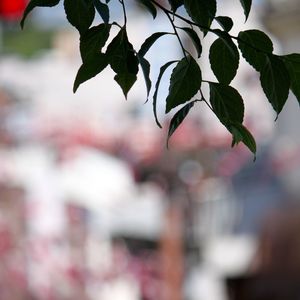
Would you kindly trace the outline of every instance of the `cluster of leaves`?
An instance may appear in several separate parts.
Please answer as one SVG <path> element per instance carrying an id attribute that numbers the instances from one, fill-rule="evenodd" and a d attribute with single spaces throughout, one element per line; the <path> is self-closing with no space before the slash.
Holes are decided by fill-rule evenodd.
<path id="1" fill-rule="evenodd" d="M 159 38 L 171 34 L 177 38 L 183 54 L 181 59 L 168 62 L 161 67 L 155 86 L 153 97 L 153 106 L 154 114 L 157 124 L 161 126 L 157 118 L 156 107 L 159 85 L 165 71 L 172 65 L 174 66 L 170 80 L 169 93 L 166 99 L 166 113 L 180 107 L 171 120 L 168 135 L 168 140 L 196 103 L 205 103 L 232 135 L 232 146 L 242 141 L 255 155 L 256 151 L 256 142 L 247 128 L 243 125 L 244 115 L 244 105 L 242 97 L 236 89 L 230 85 L 237 72 L 241 53 L 244 58 L 260 75 L 260 80 L 263 91 L 278 116 L 286 102 L 290 88 L 300 102 L 300 54 L 293 54 L 282 56 L 274 54 L 272 41 L 264 32 L 257 30 L 248 30 L 239 32 L 238 36 L 232 36 L 230 32 L 234 24 L 230 16 L 217 16 L 217 0 L 170 0 L 164 4 L 158 0 L 135 0 L 144 6 L 155 19 L 159 9 L 169 20 L 174 32 L 155 32 L 145 40 L 140 49 L 136 51 L 128 39 L 126 27 L 127 21 L 125 0 L 117 0 L 124 15 L 124 24 L 110 21 L 110 0 L 64 0 L 64 7 L 67 19 L 80 32 L 80 50 L 82 61 L 74 83 L 74 93 L 78 89 L 79 85 L 97 75 L 109 65 L 115 73 L 114 79 L 121 87 L 125 97 L 137 79 L 137 74 L 140 66 L 145 79 L 148 99 L 152 86 L 150 75 L 150 63 L 145 57 L 148 51 Z M 217 37 L 210 47 L 209 58 L 211 68 L 217 80 L 213 82 L 203 79 L 202 73 L 196 59 L 201 57 L 202 51 L 201 40 L 209 33 Z M 23 28 L 25 18 L 35 7 L 42 6 L 52 7 L 58 4 L 61 0 L 31 0 L 25 10 L 21 24 Z M 185 32 L 195 47 L 195 55 L 190 54 L 181 42 L 180 31 Z M 240 0 L 247 21 L 252 5 L 252 0 Z M 107 46 L 104 53 L 103 49 L 109 38 L 112 26 L 118 26 L 118 32 Z M 209 100 L 205 99 L 202 89 L 202 84 L 207 84 L 209 88 Z M 100 15 L 103 21 L 98 25 L 92 26 L 96 12 Z M 220 26 L 216 28 L 212 27 L 213 21 Z M 177 26 L 178 21 L 187 26 Z"/>

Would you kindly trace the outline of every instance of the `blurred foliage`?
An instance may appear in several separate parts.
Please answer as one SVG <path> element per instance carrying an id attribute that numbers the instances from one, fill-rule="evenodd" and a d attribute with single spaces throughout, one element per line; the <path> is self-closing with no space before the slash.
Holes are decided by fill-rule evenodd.
<path id="1" fill-rule="evenodd" d="M 54 32 L 53 30 L 43 29 L 37 28 L 32 26 L 28 27 L 26 31 L 21 31 L 18 26 L 10 28 L 4 27 L 3 31 L 3 35 L 2 46 L 1 52 L 5 54 L 15 54 L 20 55 L 26 58 L 30 58 L 36 55 L 42 51 L 52 48 L 52 41 Z"/>

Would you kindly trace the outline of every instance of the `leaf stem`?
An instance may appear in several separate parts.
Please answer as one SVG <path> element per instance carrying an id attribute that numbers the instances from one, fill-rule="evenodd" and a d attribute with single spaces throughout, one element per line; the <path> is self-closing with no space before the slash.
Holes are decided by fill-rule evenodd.
<path id="1" fill-rule="evenodd" d="M 166 13 L 171 14 L 175 17 L 182 20 L 183 21 L 192 26 L 195 26 L 201 29 L 215 34 L 218 36 L 219 36 L 218 32 L 215 30 L 192 21 L 174 12 L 173 12 L 166 8 L 155 0 L 150 0 L 150 1 Z M 238 37 L 231 35 L 226 32 L 230 38 L 234 39 L 241 42 L 250 47 L 262 53 L 268 54 L 270 54 L 244 41 Z"/>
<path id="2" fill-rule="evenodd" d="M 194 22 L 174 12 L 173 12 L 166 8 L 155 0 L 150 0 L 150 1 L 166 13 L 170 14 L 174 17 L 176 17 L 189 24 L 192 25 L 199 27 L 199 28 L 207 31 L 214 32 L 213 29 L 210 28 Z"/>
<path id="3" fill-rule="evenodd" d="M 174 34 L 175 34 L 177 38 L 183 53 L 185 57 L 186 58 L 187 58 L 186 53 L 187 52 L 185 48 L 184 47 L 179 35 L 176 27 L 174 23 L 174 22 L 170 16 L 170 14 L 169 13 L 165 11 L 165 13 L 167 16 L 173 28 L 174 32 Z"/>
<path id="4" fill-rule="evenodd" d="M 205 103 L 214 114 L 215 114 L 215 113 L 212 107 L 205 98 L 203 93 L 201 89 L 199 90 L 201 97 L 201 101 L 205 102 Z"/>
<path id="5" fill-rule="evenodd" d="M 119 1 L 121 4 L 123 9 L 124 23 L 124 27 L 126 27 L 127 23 L 127 18 L 126 9 L 125 5 L 124 0 L 119 0 Z"/>

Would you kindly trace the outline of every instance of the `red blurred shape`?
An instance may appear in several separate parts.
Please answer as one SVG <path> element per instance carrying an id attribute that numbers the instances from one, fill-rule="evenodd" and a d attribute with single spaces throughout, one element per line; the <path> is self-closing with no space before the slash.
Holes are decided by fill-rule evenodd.
<path id="1" fill-rule="evenodd" d="M 14 21 L 15 20 L 19 20 L 19 19 L 23 13 L 24 9 L 25 9 L 27 1 L 25 0 L 0 0 L 0 18 L 6 20 Z"/>

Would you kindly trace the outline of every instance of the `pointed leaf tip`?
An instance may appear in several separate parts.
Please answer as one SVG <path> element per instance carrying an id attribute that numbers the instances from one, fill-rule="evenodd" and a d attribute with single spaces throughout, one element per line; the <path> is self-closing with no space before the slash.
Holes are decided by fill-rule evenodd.
<path id="1" fill-rule="evenodd" d="M 75 93 L 80 85 L 84 82 L 94 77 L 101 72 L 107 67 L 108 63 L 108 62 L 107 58 L 105 54 L 100 53 L 92 57 L 87 61 L 84 62 L 79 69 L 74 82 L 73 88 L 73 92 Z"/>
<path id="2" fill-rule="evenodd" d="M 245 20 L 246 22 L 248 18 L 250 13 L 252 4 L 252 0 L 240 0 L 240 2 L 243 8 L 245 16 Z"/>
<path id="3" fill-rule="evenodd" d="M 288 96 L 290 85 L 289 73 L 286 68 L 284 63 L 280 59 L 273 55 L 269 55 L 266 60 L 266 62 L 260 74 L 260 79 L 261 85 L 265 94 L 278 116 L 286 102 Z"/>
<path id="4" fill-rule="evenodd" d="M 26 7 L 23 14 L 22 18 L 20 22 L 20 25 L 23 30 L 25 22 L 25 21 L 29 13 L 36 7 L 52 7 L 57 5 L 60 1 L 61 0 L 31 0 Z"/>
<path id="5" fill-rule="evenodd" d="M 175 114 L 171 120 L 168 133 L 167 143 L 167 147 L 168 147 L 170 138 L 183 121 L 185 119 L 189 112 L 192 107 L 194 106 L 195 102 L 195 101 L 192 102 L 187 104 L 183 107 Z"/>
<path id="6" fill-rule="evenodd" d="M 236 122 L 232 122 L 227 128 L 231 132 L 232 136 L 232 147 L 240 143 L 241 141 L 254 155 L 254 162 L 256 159 L 256 153 L 257 149 L 256 142 L 254 138 L 250 132 L 245 126 L 241 124 Z"/>
<path id="7" fill-rule="evenodd" d="M 157 99 L 159 87 L 163 74 L 164 74 L 168 67 L 177 62 L 179 61 L 170 61 L 161 66 L 160 70 L 155 86 L 155 91 L 153 97 L 153 111 L 156 123 L 158 126 L 158 127 L 162 128 L 162 127 L 158 119 L 157 112 Z"/>

